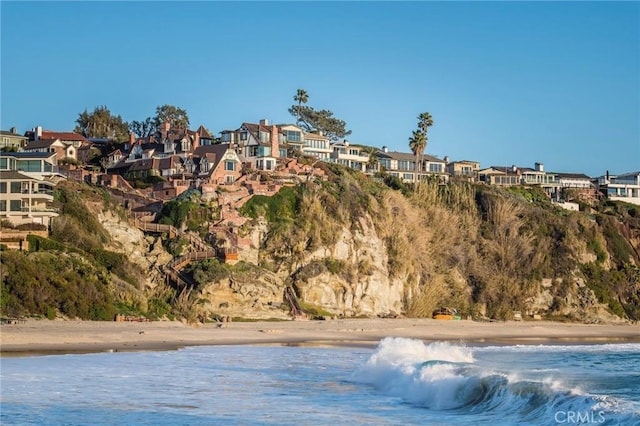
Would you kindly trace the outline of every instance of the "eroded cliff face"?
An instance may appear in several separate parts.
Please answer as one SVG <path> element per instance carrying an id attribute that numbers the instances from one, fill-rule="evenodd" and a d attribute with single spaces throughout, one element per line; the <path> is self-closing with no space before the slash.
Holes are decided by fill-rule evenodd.
<path id="1" fill-rule="evenodd" d="M 290 319 L 289 310 L 283 303 L 284 283 L 276 274 L 265 270 L 253 269 L 248 272 L 231 274 L 231 276 L 208 284 L 203 287 L 199 295 L 200 303 L 198 309 L 200 316 L 207 318 L 216 317 L 236 317 L 260 319 Z"/>
<path id="2" fill-rule="evenodd" d="M 386 243 L 377 235 L 370 216 L 362 217 L 355 231 L 343 227 L 335 245 L 318 249 L 304 258 L 301 266 L 292 277 L 292 282 L 302 299 L 307 303 L 318 306 L 329 312 L 347 317 L 354 316 L 373 316 L 396 315 L 404 313 L 405 280 L 398 278 L 392 278 L 389 270 Z"/>
<path id="3" fill-rule="evenodd" d="M 283 297 L 286 286 L 292 287 L 304 305 L 332 316 L 429 316 L 435 307 L 454 306 L 465 316 L 509 318 L 516 310 L 525 315 L 558 316 L 585 322 L 617 322 L 622 320 L 612 313 L 611 306 L 600 302 L 582 267 L 597 264 L 597 271 L 607 271 L 617 266 L 608 248 L 617 241 L 605 237 L 594 220 L 583 217 L 568 219 L 562 215 L 534 210 L 513 199 L 496 197 L 475 203 L 473 193 L 458 195 L 449 193 L 446 205 L 437 199 L 437 187 L 432 195 L 420 194 L 411 199 L 393 190 L 368 200 L 367 208 L 345 213 L 345 198 L 337 198 L 332 211 L 324 191 L 310 191 L 301 196 L 295 215 L 288 221 L 271 222 L 263 215 L 253 218 L 244 225 L 240 236 L 246 243 L 239 253 L 241 264 L 229 268 L 225 276 L 200 285 L 191 293 L 191 309 L 200 317 L 289 318 L 289 311 Z M 116 215 L 103 211 L 99 219 L 113 239 L 110 249 L 124 253 L 145 273 L 141 288 L 151 289 L 165 284 L 159 269 L 173 258 L 164 250 L 160 238 L 147 236 Z M 635 234 L 628 232 L 632 243 Z"/>
<path id="4" fill-rule="evenodd" d="M 112 239 L 105 247 L 113 251 L 125 254 L 131 262 L 138 266 L 141 272 L 139 286 L 139 290 L 153 289 L 165 280 L 159 269 L 174 258 L 163 247 L 161 238 L 157 236 L 148 236 L 134 226 L 126 219 L 110 210 L 105 210 L 98 213 L 98 219 Z"/>

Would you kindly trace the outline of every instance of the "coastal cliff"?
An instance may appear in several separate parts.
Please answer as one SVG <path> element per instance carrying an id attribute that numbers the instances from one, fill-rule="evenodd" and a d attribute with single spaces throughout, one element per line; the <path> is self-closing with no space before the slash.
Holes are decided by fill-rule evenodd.
<path id="1" fill-rule="evenodd" d="M 325 165 L 326 181 L 313 181 L 282 189 L 273 197 L 255 196 L 236 210 L 245 218 L 234 230 L 239 241 L 237 265 L 226 264 L 214 258 L 190 261 L 179 271 L 184 280 L 181 285 L 171 284 L 165 273 L 173 260 L 193 249 L 184 235 L 145 234 L 135 227 L 127 212 L 95 188 L 82 194 L 83 215 L 92 215 L 89 225 L 99 228 L 97 241 L 84 236 L 79 248 L 87 253 L 108 252 L 126 259 L 118 265 L 95 265 L 97 271 L 104 267 L 105 303 L 113 308 L 102 316 L 121 311 L 153 317 L 179 317 L 191 322 L 230 318 L 289 319 L 290 305 L 283 296 L 288 287 L 309 317 L 430 317 L 432 310 L 442 306 L 455 307 L 463 317 L 509 319 L 518 311 L 525 318 L 537 317 L 585 322 L 616 322 L 640 319 L 640 209 L 627 204 L 606 202 L 583 206 L 582 212 L 570 212 L 556 207 L 536 188 L 507 191 L 465 183 L 424 182 L 414 188 L 387 177 L 373 179 L 345 168 Z M 172 218 L 174 226 L 217 247 L 223 242 L 211 232 L 209 200 L 199 200 L 196 193 L 184 215 Z M 73 209 L 67 212 L 66 231 L 53 229 L 51 240 L 60 245 L 43 244 L 39 247 L 65 253 L 75 226 L 79 235 L 83 225 L 73 222 Z M 3 296 L 2 313 L 44 315 L 42 303 L 21 304 L 19 298 Z M 3 257 L 3 292 L 15 293 L 20 288 L 5 271 L 24 260 L 15 254 Z M 63 301 L 48 301 L 47 308 L 65 316 Z M 41 253 L 23 253 L 24 258 L 34 262 Z M 94 262 L 103 258 L 94 254 L 85 256 Z"/>

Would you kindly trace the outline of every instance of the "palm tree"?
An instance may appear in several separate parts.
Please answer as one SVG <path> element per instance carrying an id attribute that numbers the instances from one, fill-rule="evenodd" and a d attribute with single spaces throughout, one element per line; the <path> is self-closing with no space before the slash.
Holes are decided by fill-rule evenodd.
<path id="1" fill-rule="evenodd" d="M 433 118 L 430 113 L 426 112 L 422 112 L 424 113 L 419 114 L 418 118 L 419 122 L 418 127 L 424 132 L 425 136 L 427 135 L 428 127 L 431 127 L 434 123 Z"/>
<path id="2" fill-rule="evenodd" d="M 298 106 L 296 112 L 296 124 L 299 124 L 301 107 L 302 104 L 306 104 L 308 101 L 308 93 L 303 89 L 297 89 L 297 93 L 294 97 L 294 101 L 298 102 Z"/>
<path id="3" fill-rule="evenodd" d="M 414 176 L 414 182 L 417 182 L 418 175 L 420 171 L 420 164 L 419 160 L 420 156 L 425 150 L 427 141 L 426 134 L 420 129 L 412 131 L 412 135 L 409 139 L 409 146 L 412 151 L 416 157 L 416 164 Z"/>
<path id="4" fill-rule="evenodd" d="M 424 112 L 419 114 L 418 119 L 418 126 L 420 130 L 424 135 L 424 145 L 420 151 L 419 155 L 422 157 L 426 148 L 428 140 L 428 128 L 432 126 L 434 122 L 433 118 L 430 113 Z M 422 164 L 421 158 L 419 163 Z"/>
<path id="5" fill-rule="evenodd" d="M 371 147 L 367 147 L 362 149 L 362 152 L 368 154 L 368 160 L 365 167 L 365 171 L 368 171 L 372 173 L 372 174 L 377 170 L 379 162 L 378 158 L 375 154 L 377 150 L 375 148 Z"/>

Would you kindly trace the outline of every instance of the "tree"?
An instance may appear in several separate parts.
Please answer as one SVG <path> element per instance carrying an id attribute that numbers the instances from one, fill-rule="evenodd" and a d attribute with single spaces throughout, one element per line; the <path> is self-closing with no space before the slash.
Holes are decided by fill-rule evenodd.
<path id="1" fill-rule="evenodd" d="M 416 157 L 414 178 L 414 182 L 418 182 L 418 176 L 420 172 L 420 156 L 424 151 L 426 147 L 426 134 L 420 129 L 412 131 L 412 135 L 409 139 L 409 146 L 412 151 Z"/>
<path id="2" fill-rule="evenodd" d="M 301 89 L 298 89 L 296 94 L 294 97 L 294 101 L 298 102 L 298 107 L 296 111 L 296 124 L 299 124 L 300 118 L 300 111 L 302 104 L 306 104 L 308 101 L 308 94 L 305 90 Z"/>
<path id="3" fill-rule="evenodd" d="M 144 121 L 139 121 L 133 120 L 129 125 L 129 130 L 133 133 L 137 135 L 137 137 L 144 138 L 149 136 L 155 132 L 156 128 L 153 120 L 151 117 L 147 117 Z"/>
<path id="4" fill-rule="evenodd" d="M 291 115 L 296 116 L 299 112 L 299 124 L 306 132 L 321 132 L 326 136 L 333 140 L 337 140 L 351 134 L 350 130 L 347 131 L 345 122 L 334 117 L 332 112 L 328 110 L 316 110 L 311 107 L 305 106 L 298 108 L 297 104 L 288 109 Z"/>
<path id="5" fill-rule="evenodd" d="M 184 130 L 188 130 L 190 124 L 187 111 L 172 105 L 163 105 L 156 108 L 156 114 L 153 119 L 153 122 L 155 126 L 155 131 L 160 130 L 160 126 L 165 122 L 169 123 L 171 127 L 179 128 Z"/>
<path id="6" fill-rule="evenodd" d="M 361 151 L 367 154 L 368 154 L 368 160 L 366 166 L 366 171 L 375 172 L 378 168 L 379 160 L 377 156 L 375 154 L 379 150 L 373 147 L 364 147 Z"/>
<path id="7" fill-rule="evenodd" d="M 288 110 L 290 114 L 296 117 L 296 124 L 303 128 L 306 132 L 321 132 L 326 136 L 333 140 L 337 140 L 351 134 L 351 130 L 345 130 L 346 124 L 344 121 L 333 117 L 333 112 L 326 110 L 316 110 L 310 106 L 302 105 L 307 103 L 309 97 L 307 92 L 302 89 L 298 89 L 294 99 L 299 104 L 291 106 Z"/>
<path id="8" fill-rule="evenodd" d="M 112 140 L 123 141 L 128 139 L 128 124 L 119 116 L 114 116 L 106 106 L 97 106 L 91 114 L 86 110 L 80 114 L 76 121 L 77 125 L 73 131 L 81 134 L 85 137 L 98 138 L 104 138 Z"/>
<path id="9" fill-rule="evenodd" d="M 418 120 L 418 130 L 413 131 L 412 135 L 409 139 L 409 147 L 416 156 L 415 182 L 417 182 L 418 176 L 420 172 L 422 162 L 420 157 L 423 155 L 427 145 L 428 139 L 427 133 L 429 128 L 434 124 L 431 114 L 427 112 L 419 113 Z"/>
<path id="10" fill-rule="evenodd" d="M 428 130 L 428 127 L 431 127 L 434 123 L 433 119 L 430 113 L 426 112 L 422 112 L 424 113 L 420 113 L 418 117 L 419 123 L 418 125 L 419 127 L 425 135 L 425 139 L 428 140 L 427 134 Z"/>

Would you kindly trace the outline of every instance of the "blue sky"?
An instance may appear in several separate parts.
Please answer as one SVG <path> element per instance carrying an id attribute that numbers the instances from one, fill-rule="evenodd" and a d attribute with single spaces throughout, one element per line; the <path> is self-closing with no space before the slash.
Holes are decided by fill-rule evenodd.
<path id="1" fill-rule="evenodd" d="M 1 129 L 16 126 L 21 133 L 37 125 L 60 131 L 73 129 L 79 112 L 104 104 L 128 121 L 153 116 L 157 105 L 170 104 L 187 109 L 193 129 L 201 124 L 216 132 L 265 118 L 277 123 L 294 122 L 287 110 L 298 87 L 306 90 L 312 107 L 332 110 L 352 131 L 349 141 L 408 152 L 408 139 L 421 111 L 430 111 L 436 124 L 429 130 L 427 154 L 480 161 L 482 166 L 544 163 L 546 170 L 585 173 L 591 176 L 640 170 L 640 3 L 630 2 L 112 2 L 1 2 Z"/>

